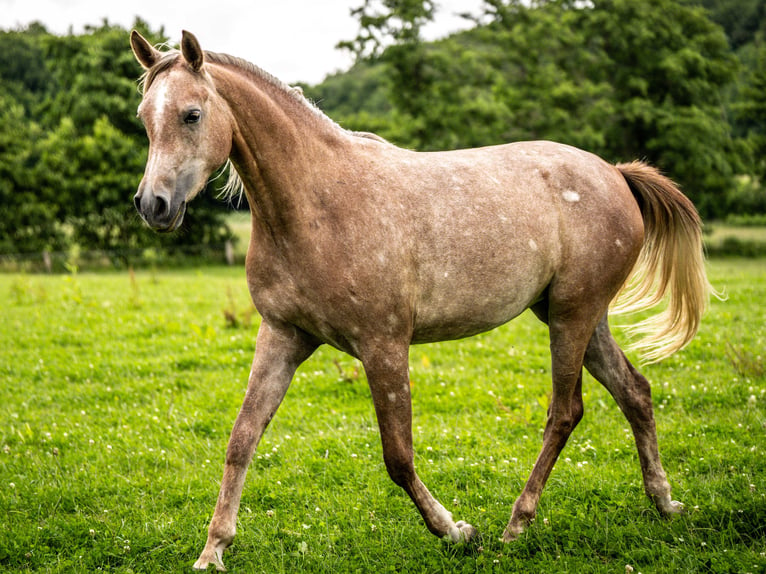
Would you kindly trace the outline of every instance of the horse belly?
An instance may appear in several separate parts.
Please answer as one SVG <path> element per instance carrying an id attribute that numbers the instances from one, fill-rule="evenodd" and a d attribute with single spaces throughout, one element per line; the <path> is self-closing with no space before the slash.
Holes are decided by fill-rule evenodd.
<path id="1" fill-rule="evenodd" d="M 543 259 L 528 255 L 522 262 L 520 257 L 505 261 L 481 259 L 464 269 L 446 266 L 439 267 L 439 275 L 433 278 L 429 289 L 424 289 L 416 307 L 413 342 L 422 343 L 463 338 L 493 329 L 513 319 L 538 300 L 550 281 L 553 272 Z"/>

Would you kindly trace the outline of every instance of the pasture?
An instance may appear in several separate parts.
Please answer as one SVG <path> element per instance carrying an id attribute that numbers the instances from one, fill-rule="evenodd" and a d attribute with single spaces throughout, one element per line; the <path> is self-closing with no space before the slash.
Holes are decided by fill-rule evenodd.
<path id="1" fill-rule="evenodd" d="M 610 395 L 588 375 L 583 383 L 585 414 L 551 475 L 534 524 L 515 544 L 503 545 L 499 539 L 540 447 L 550 386 L 547 332 L 529 313 L 493 332 L 461 341 L 413 347 L 410 353 L 417 469 L 430 489 L 455 515 L 479 528 L 479 540 L 452 546 L 431 536 L 408 497 L 387 478 L 367 383 L 358 362 L 325 346 L 303 365 L 258 449 L 245 486 L 237 536 L 224 561 L 233 572 L 679 572 L 764 572 L 766 566 L 766 260 L 714 260 L 708 264 L 711 282 L 728 294 L 727 302 L 713 301 L 699 333 L 689 347 L 663 363 L 642 368 L 652 384 L 662 458 L 676 497 L 688 511 L 671 521 L 663 520 L 643 493 L 639 465 L 629 428 Z M 250 310 L 243 268 L 209 268 L 168 272 L 70 274 L 63 276 L 0 274 L 0 570 L 16 572 L 187 572 L 203 547 L 220 480 L 227 440 L 246 386 L 259 317 Z"/>

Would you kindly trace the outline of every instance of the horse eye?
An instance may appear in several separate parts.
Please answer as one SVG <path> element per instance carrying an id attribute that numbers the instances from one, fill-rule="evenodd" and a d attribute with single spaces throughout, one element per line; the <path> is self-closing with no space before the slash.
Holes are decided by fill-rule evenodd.
<path id="1" fill-rule="evenodd" d="M 194 124 L 199 122 L 201 118 L 201 111 L 196 109 L 188 112 L 184 118 L 184 122 L 187 124 Z"/>

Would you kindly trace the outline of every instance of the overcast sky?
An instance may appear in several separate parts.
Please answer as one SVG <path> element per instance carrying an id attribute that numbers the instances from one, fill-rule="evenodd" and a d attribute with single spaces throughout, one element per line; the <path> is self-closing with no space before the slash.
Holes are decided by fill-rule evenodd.
<path id="1" fill-rule="evenodd" d="M 172 42 L 179 42 L 182 29 L 187 29 L 197 36 L 203 48 L 244 58 L 289 83 L 299 82 L 318 83 L 329 73 L 347 69 L 352 61 L 348 53 L 334 48 L 339 41 L 355 38 L 359 24 L 350 16 L 350 10 L 362 4 L 363 0 L 184 0 L 136 0 L 130 1 L 94 0 L 0 0 L 0 28 L 8 30 L 40 20 L 51 32 L 65 34 L 71 29 L 78 34 L 86 24 L 99 25 L 104 19 L 129 29 L 137 15 L 148 22 L 152 30 L 159 30 L 163 25 Z M 456 16 L 456 12 L 476 12 L 482 0 L 436 0 L 439 7 L 436 21 L 423 32 L 428 39 L 446 35 L 466 26 L 466 22 Z"/>

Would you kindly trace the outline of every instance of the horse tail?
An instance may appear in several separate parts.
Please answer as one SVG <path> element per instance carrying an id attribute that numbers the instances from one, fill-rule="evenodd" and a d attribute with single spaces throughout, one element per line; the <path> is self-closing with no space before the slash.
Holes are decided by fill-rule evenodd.
<path id="1" fill-rule="evenodd" d="M 667 304 L 662 311 L 626 329 L 635 341 L 630 348 L 639 352 L 645 362 L 656 362 L 671 355 L 689 343 L 697 331 L 712 290 L 706 275 L 702 242 L 702 222 L 693 204 L 672 181 L 647 164 L 635 162 L 615 165 L 627 182 L 641 210 L 644 226 L 644 243 L 630 277 L 617 297 L 612 311 L 616 313 L 631 313 L 652 308 L 667 299 Z"/>

